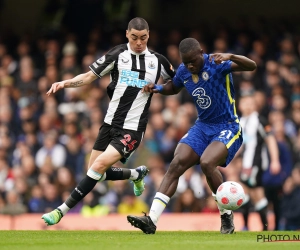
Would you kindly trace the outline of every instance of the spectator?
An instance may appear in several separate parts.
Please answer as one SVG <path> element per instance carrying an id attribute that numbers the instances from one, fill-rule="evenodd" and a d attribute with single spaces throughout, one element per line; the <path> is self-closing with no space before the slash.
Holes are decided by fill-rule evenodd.
<path id="1" fill-rule="evenodd" d="M 22 214 L 27 212 L 27 209 L 25 205 L 20 202 L 20 198 L 18 192 L 14 190 L 11 190 L 6 193 L 6 201 L 7 203 L 1 208 L 0 209 L 0 214 L 17 215 Z"/>
<path id="2" fill-rule="evenodd" d="M 57 137 L 56 132 L 52 131 L 53 132 L 48 132 L 45 136 L 43 147 L 40 148 L 37 152 L 35 160 L 36 160 L 36 165 L 40 168 L 42 167 L 45 162 L 45 159 L 48 158 L 56 169 L 57 168 L 64 166 L 66 159 L 66 152 L 65 148 L 61 145 L 57 143 Z"/>

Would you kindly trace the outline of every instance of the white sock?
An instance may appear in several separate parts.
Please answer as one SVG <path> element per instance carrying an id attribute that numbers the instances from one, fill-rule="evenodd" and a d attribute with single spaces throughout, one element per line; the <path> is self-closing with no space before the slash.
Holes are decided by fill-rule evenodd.
<path id="1" fill-rule="evenodd" d="M 215 200 L 220 213 L 220 215 L 222 215 L 226 213 L 229 215 L 233 212 L 230 210 L 225 209 L 221 208 L 216 199 L 216 196 L 213 192 L 212 195 L 213 196 Z"/>
<path id="2" fill-rule="evenodd" d="M 88 176 L 93 179 L 95 180 L 99 180 L 98 181 L 102 178 L 103 175 L 95 171 L 90 168 L 87 172 L 87 176 Z"/>
<path id="3" fill-rule="evenodd" d="M 139 174 L 135 169 L 130 169 L 131 173 L 129 180 L 136 180 L 138 178 Z"/>
<path id="4" fill-rule="evenodd" d="M 70 209 L 64 202 L 62 205 L 58 207 L 61 211 L 64 216 Z"/>
<path id="5" fill-rule="evenodd" d="M 104 173 L 100 179 L 99 182 L 101 182 L 105 180 L 106 178 L 106 173 Z"/>
<path id="6" fill-rule="evenodd" d="M 268 200 L 265 198 L 263 198 L 255 204 L 255 210 L 258 211 L 267 206 L 268 204 Z"/>
<path id="7" fill-rule="evenodd" d="M 245 194 L 245 198 L 243 204 L 245 204 L 249 202 L 250 200 L 250 196 L 247 194 Z"/>
<path id="8" fill-rule="evenodd" d="M 153 223 L 156 225 L 158 221 L 160 216 L 164 210 L 169 201 L 170 201 L 170 197 L 167 196 L 162 193 L 158 192 L 157 192 L 154 198 L 151 206 L 149 215 Z"/>

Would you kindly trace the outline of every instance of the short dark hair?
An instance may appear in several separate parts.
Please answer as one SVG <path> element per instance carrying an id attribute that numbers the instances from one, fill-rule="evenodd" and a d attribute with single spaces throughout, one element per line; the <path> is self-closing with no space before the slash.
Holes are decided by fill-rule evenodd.
<path id="1" fill-rule="evenodd" d="M 137 17 L 133 19 L 128 23 L 128 27 L 127 30 L 130 31 L 131 29 L 142 30 L 147 29 L 145 30 L 149 31 L 149 27 L 147 21 L 144 19 L 140 17 Z"/>
<path id="2" fill-rule="evenodd" d="M 186 38 L 182 40 L 179 45 L 179 49 L 180 53 L 185 54 L 198 49 L 201 49 L 199 42 L 196 39 L 192 38 Z"/>

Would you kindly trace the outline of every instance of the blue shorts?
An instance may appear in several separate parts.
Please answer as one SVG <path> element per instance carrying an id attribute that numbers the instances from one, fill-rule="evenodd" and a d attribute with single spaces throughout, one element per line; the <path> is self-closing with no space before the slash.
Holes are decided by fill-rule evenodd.
<path id="1" fill-rule="evenodd" d="M 183 136 L 179 143 L 184 143 L 188 145 L 201 157 L 201 156 L 208 145 L 214 141 L 219 141 L 223 143 L 227 147 L 228 151 L 228 156 L 227 156 L 225 165 L 222 167 L 226 167 L 230 163 L 241 146 L 243 142 L 242 135 L 242 130 L 240 124 L 235 122 L 223 124 L 211 124 L 201 123 L 198 119 L 195 124 L 189 130 L 187 134 Z"/>

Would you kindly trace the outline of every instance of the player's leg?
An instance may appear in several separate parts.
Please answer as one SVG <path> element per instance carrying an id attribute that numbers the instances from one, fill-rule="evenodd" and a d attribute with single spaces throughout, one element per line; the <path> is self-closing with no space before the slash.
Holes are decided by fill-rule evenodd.
<path id="1" fill-rule="evenodd" d="M 208 145 L 208 146 L 203 153 L 200 159 L 200 165 L 203 172 L 206 177 L 207 182 L 212 192 L 215 194 L 218 188 L 223 182 L 223 178 L 221 173 L 218 168 L 218 166 L 221 166 L 225 164 L 228 153 L 228 151 L 225 145 L 221 142 L 217 141 L 213 141 L 212 143 Z"/>
<path id="2" fill-rule="evenodd" d="M 200 159 L 200 165 L 203 172 L 206 177 L 207 182 L 211 190 L 214 197 L 218 188 L 223 182 L 223 178 L 221 172 L 219 171 L 218 166 L 222 166 L 226 164 L 226 160 L 228 155 L 228 150 L 226 146 L 222 142 L 218 141 L 213 141 L 205 150 L 202 155 Z M 221 218 L 221 227 L 220 232 L 224 234 L 230 234 L 234 232 L 233 215 L 232 211 L 224 209 L 217 203 L 220 212 Z"/>
<path id="3" fill-rule="evenodd" d="M 134 226 L 141 229 L 144 233 L 149 234 L 154 234 L 156 230 L 156 225 L 158 221 L 161 214 L 162 214 L 170 199 L 174 194 L 177 188 L 179 177 L 189 168 L 193 166 L 199 162 L 199 155 L 188 145 L 183 143 L 179 143 L 175 151 L 174 157 L 169 167 L 155 196 L 151 206 L 149 216 L 145 216 L 139 217 L 131 215 L 127 216 L 128 221 Z"/>
<path id="4" fill-rule="evenodd" d="M 49 213 L 43 215 L 42 217 L 47 225 L 52 225 L 57 224 L 64 215 L 80 201 L 92 190 L 108 168 L 114 164 L 122 158 L 122 156 L 113 146 L 109 145 L 105 151 L 96 158 L 91 166 L 87 172 L 87 174 L 77 186 L 71 193 L 71 194 L 63 204 L 56 209 Z"/>
<path id="5" fill-rule="evenodd" d="M 99 181 L 105 181 L 109 180 L 113 181 L 120 180 L 126 180 L 128 179 L 134 181 L 138 181 L 142 180 L 146 176 L 149 171 L 145 166 L 140 166 L 135 169 L 133 169 L 121 168 L 112 166 L 111 168 L 108 168 Z M 93 149 L 89 160 L 88 168 L 89 170 L 97 157 L 103 153 L 103 151 L 101 151 Z M 142 193 L 143 192 L 138 192 L 137 194 L 141 195 Z"/>
<path id="6" fill-rule="evenodd" d="M 200 163 L 202 170 L 206 177 L 208 184 L 211 189 L 213 197 L 215 195 L 216 191 L 223 181 L 223 178 L 217 166 L 226 167 L 232 160 L 242 144 L 242 134 L 241 129 L 238 123 L 232 123 L 225 126 L 216 126 L 215 133 L 218 128 L 219 134 L 213 138 L 211 143 L 207 147 L 202 154 L 200 159 Z M 234 232 L 233 215 L 232 211 L 224 209 L 217 203 L 220 212 L 221 218 L 221 227 L 220 232 L 223 234 L 230 234 Z"/>
<path id="7" fill-rule="evenodd" d="M 143 137 L 143 132 L 127 130 L 113 128 L 107 124 L 103 124 L 96 139 L 90 158 L 88 168 L 90 168 L 93 163 L 98 156 L 107 148 L 108 144 L 110 144 L 116 148 L 123 156 L 121 160 L 124 163 L 132 154 L 136 150 L 140 143 Z M 134 169 L 121 168 L 112 166 L 111 168 L 108 168 L 99 181 L 111 180 L 112 181 L 121 180 L 125 180 L 130 179 L 134 184 L 134 192 L 137 197 L 142 194 L 144 190 L 144 183 L 143 178 L 147 175 L 149 171 L 146 166 L 140 166 Z"/>
<path id="8" fill-rule="evenodd" d="M 268 205 L 268 201 L 265 196 L 263 187 L 259 186 L 258 187 L 252 188 L 250 191 L 250 195 L 251 199 L 253 202 L 255 211 L 259 213 L 263 227 L 264 232 L 265 231 L 268 230 L 267 210 Z"/>
<path id="9" fill-rule="evenodd" d="M 280 195 L 282 192 L 282 187 L 278 186 L 266 186 L 268 187 L 264 187 L 266 197 L 269 203 L 271 202 L 272 204 L 275 217 L 275 225 L 274 229 L 275 231 L 279 230 L 279 222 L 281 214 L 280 211 Z"/>
<path id="10" fill-rule="evenodd" d="M 248 223 L 249 215 L 251 207 L 251 202 L 249 194 L 250 192 L 250 188 L 242 182 L 240 182 L 244 190 L 245 194 L 245 198 L 243 204 L 240 209 L 240 213 L 241 212 L 243 216 L 244 224 L 243 231 L 248 231 L 249 227 L 248 228 Z"/>

